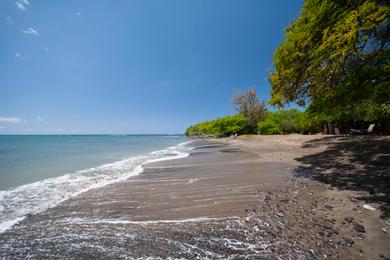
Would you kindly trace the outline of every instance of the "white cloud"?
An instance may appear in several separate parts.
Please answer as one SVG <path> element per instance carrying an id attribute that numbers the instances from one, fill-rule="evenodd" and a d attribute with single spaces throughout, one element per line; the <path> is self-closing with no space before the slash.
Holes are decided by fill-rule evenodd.
<path id="1" fill-rule="evenodd" d="M 14 117 L 1 117 L 0 115 L 0 123 L 20 123 L 22 120 L 20 118 Z"/>
<path id="2" fill-rule="evenodd" d="M 30 27 L 26 29 L 21 31 L 22 33 L 34 35 L 38 35 L 38 31 L 31 27 Z"/>
<path id="3" fill-rule="evenodd" d="M 41 117 L 37 117 L 36 120 L 40 122 L 43 122 L 45 120 Z"/>
<path id="4" fill-rule="evenodd" d="M 19 9 L 24 11 L 25 9 L 26 11 L 26 8 L 22 3 L 18 2 L 16 2 L 16 5 Z"/>
<path id="5" fill-rule="evenodd" d="M 27 10 L 27 8 L 30 4 L 28 0 L 17 0 L 16 3 L 17 8 L 23 11 Z"/>

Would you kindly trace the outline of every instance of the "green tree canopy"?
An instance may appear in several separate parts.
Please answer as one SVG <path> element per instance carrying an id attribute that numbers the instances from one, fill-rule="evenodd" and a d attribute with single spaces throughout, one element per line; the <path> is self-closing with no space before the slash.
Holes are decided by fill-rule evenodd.
<path id="1" fill-rule="evenodd" d="M 237 114 L 232 116 L 221 117 L 214 120 L 202 122 L 195 125 L 189 127 L 186 131 L 186 136 L 208 136 L 221 137 L 228 136 L 234 134 L 244 134 L 249 133 L 250 129 L 248 127 L 248 119 L 241 115 Z"/>
<path id="2" fill-rule="evenodd" d="M 269 78 L 272 86 L 270 104 L 281 106 L 291 102 L 296 102 L 301 105 L 308 104 L 308 112 L 319 119 L 324 121 L 342 123 L 379 121 L 389 124 L 390 120 L 390 13 L 389 1 L 371 0 L 305 0 L 300 16 L 288 26 L 285 32 L 285 39 L 277 49 L 274 55 L 274 70 Z"/>

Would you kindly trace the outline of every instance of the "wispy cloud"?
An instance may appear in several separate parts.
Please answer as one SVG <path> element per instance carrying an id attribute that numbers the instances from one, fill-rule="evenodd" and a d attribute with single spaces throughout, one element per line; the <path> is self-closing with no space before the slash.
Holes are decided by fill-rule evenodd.
<path id="1" fill-rule="evenodd" d="M 46 131 L 51 132 L 65 132 L 67 131 L 61 128 L 51 128 L 53 129 L 49 129 Z"/>
<path id="2" fill-rule="evenodd" d="M 16 5 L 19 9 L 24 11 L 25 9 L 26 11 L 26 8 L 22 3 L 18 2 L 16 2 Z"/>
<path id="3" fill-rule="evenodd" d="M 43 122 L 45 120 L 41 117 L 37 117 L 36 120 L 40 122 Z"/>
<path id="4" fill-rule="evenodd" d="M 16 3 L 17 8 L 23 11 L 27 10 L 27 8 L 30 4 L 28 0 L 17 0 Z"/>
<path id="5" fill-rule="evenodd" d="M 20 123 L 22 120 L 20 118 L 14 117 L 1 117 L 0 115 L 0 123 Z"/>
<path id="6" fill-rule="evenodd" d="M 80 16 L 81 14 L 82 13 L 78 12 L 77 11 L 76 16 Z"/>
<path id="7" fill-rule="evenodd" d="M 21 31 L 23 33 L 33 35 L 38 35 L 38 31 L 35 29 L 31 27 L 30 27 L 26 29 Z"/>
<path id="8" fill-rule="evenodd" d="M 7 24 L 12 25 L 15 23 L 13 19 L 9 16 L 7 16 L 4 18 Z"/>
<path id="9" fill-rule="evenodd" d="M 16 58 L 22 58 L 20 53 L 18 52 L 16 52 L 15 55 Z"/>

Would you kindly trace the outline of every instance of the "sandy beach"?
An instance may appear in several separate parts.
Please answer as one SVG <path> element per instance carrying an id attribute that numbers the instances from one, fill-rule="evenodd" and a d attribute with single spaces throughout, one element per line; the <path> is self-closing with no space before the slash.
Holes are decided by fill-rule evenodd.
<path id="1" fill-rule="evenodd" d="M 245 136 L 234 139 L 196 140 L 190 144 L 193 148 L 189 157 L 144 165 L 144 172 L 127 180 L 85 192 L 41 213 L 29 216 L 9 230 L 0 235 L 0 258 L 7 258 L 140 258 L 237 259 L 390 259 L 390 137 L 348 137 L 288 135 L 284 136 Z"/>

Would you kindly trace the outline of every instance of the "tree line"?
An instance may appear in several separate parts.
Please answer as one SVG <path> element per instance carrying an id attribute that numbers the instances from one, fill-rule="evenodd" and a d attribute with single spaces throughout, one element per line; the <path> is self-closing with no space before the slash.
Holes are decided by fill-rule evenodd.
<path id="1" fill-rule="evenodd" d="M 321 131 L 323 124 L 331 124 L 346 132 L 351 128 L 365 128 L 372 123 L 376 123 L 376 129 L 389 134 L 390 124 L 390 5 L 388 0 L 305 0 L 299 16 L 285 30 L 285 37 L 276 50 L 273 57 L 274 66 L 268 78 L 271 85 L 271 98 L 268 103 L 282 110 L 272 112 L 267 111 L 264 102 L 259 100 L 253 87 L 243 93 L 236 94 L 233 101 L 238 111 L 237 115 L 219 118 L 190 127 L 187 131 L 187 135 L 202 134 L 220 136 L 234 134 L 278 134 L 295 132 L 304 133 Z M 296 110 L 283 110 L 289 103 L 295 103 L 305 108 L 304 112 Z"/>

